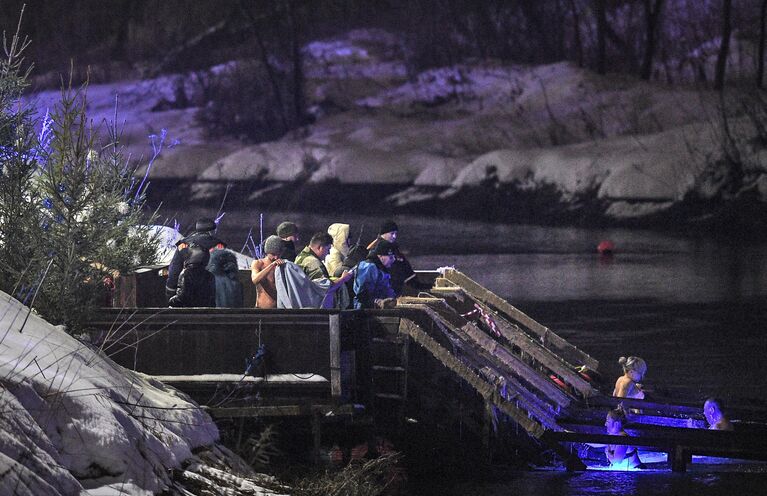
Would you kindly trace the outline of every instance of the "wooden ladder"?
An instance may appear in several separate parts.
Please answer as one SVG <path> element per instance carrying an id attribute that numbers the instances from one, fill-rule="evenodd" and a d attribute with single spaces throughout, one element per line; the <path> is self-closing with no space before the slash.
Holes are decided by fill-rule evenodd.
<path id="1" fill-rule="evenodd" d="M 379 328 L 371 338 L 371 399 L 373 403 L 373 413 L 377 420 L 398 428 L 402 426 L 406 415 L 409 338 L 391 328 Z"/>

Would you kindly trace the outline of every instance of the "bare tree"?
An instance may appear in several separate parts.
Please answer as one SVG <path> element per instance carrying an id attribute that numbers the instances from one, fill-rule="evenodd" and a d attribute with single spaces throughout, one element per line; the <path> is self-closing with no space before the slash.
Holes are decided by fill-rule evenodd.
<path id="1" fill-rule="evenodd" d="M 767 0 L 762 0 L 760 15 L 760 32 L 758 50 L 758 52 L 756 82 L 757 87 L 761 89 L 763 86 L 764 64 L 765 43 L 765 39 L 767 35 L 766 30 L 765 22 L 767 15 Z"/>
<path id="2" fill-rule="evenodd" d="M 605 0 L 594 0 L 594 9 L 596 18 L 597 30 L 597 72 L 604 75 L 606 67 L 606 33 L 607 29 L 606 10 L 606 4 Z"/>
<path id="3" fill-rule="evenodd" d="M 583 49 L 580 28 L 580 18 L 577 6 L 574 0 L 569 0 L 570 9 L 573 20 L 574 41 L 576 54 L 576 60 L 579 67 L 583 67 Z"/>
<path id="4" fill-rule="evenodd" d="M 732 0 L 723 0 L 722 9 L 722 38 L 716 64 L 714 88 L 718 90 L 722 90 L 724 86 L 726 64 L 728 56 L 730 39 L 732 27 L 731 24 L 732 4 Z"/>
<path id="5" fill-rule="evenodd" d="M 661 12 L 663 4 L 663 0 L 644 0 L 644 7 L 646 30 L 646 41 L 641 73 L 641 78 L 645 80 L 649 80 L 652 74 L 653 63 L 656 47 L 657 36 L 656 35 L 661 17 Z"/>

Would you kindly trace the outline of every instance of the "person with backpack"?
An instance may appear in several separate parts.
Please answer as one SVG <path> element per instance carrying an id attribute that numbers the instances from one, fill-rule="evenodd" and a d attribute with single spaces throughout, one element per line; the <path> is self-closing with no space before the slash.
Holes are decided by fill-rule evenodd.
<path id="1" fill-rule="evenodd" d="M 216 307 L 216 289 L 215 276 L 206 269 L 210 258 L 210 252 L 202 246 L 193 243 L 179 251 L 184 260 L 183 264 L 184 268 L 179 275 L 176 294 L 169 299 L 169 306 L 174 307 Z"/>
<path id="2" fill-rule="evenodd" d="M 176 250 L 168 268 L 168 274 L 166 284 L 166 294 L 168 298 L 175 296 L 177 292 L 179 276 L 184 266 L 184 259 L 182 252 L 191 245 L 194 244 L 207 251 L 209 251 L 226 248 L 226 244 L 217 237 L 212 234 L 217 228 L 216 224 L 211 218 L 201 218 L 196 221 L 195 228 L 193 232 L 176 243 Z"/>

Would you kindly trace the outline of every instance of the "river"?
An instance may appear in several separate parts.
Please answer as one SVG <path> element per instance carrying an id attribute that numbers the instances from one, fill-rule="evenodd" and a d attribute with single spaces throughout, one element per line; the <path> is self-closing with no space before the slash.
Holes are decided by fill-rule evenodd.
<path id="1" fill-rule="evenodd" d="M 609 377 L 619 375 L 618 356 L 639 355 L 649 363 L 644 385 L 663 394 L 699 402 L 714 394 L 728 403 L 765 405 L 767 386 L 763 371 L 767 370 L 767 244 L 745 244 L 735 239 L 692 238 L 672 233 L 641 230 L 506 225 L 417 216 L 397 216 L 401 245 L 416 270 L 453 266 L 509 301 L 600 361 L 602 372 Z M 530 472 L 512 473 L 505 480 L 479 484 L 472 480 L 443 486 L 437 481 L 413 481 L 413 494 L 510 495 L 681 494 L 707 495 L 767 494 L 767 475 L 762 467 L 743 466 L 744 472 L 697 470 L 694 465 L 688 473 L 596 473 Z M 350 224 L 355 238 L 361 227 L 365 243 L 373 238 L 382 219 L 352 215 L 324 215 L 271 212 L 263 216 L 265 237 L 283 220 L 290 219 L 300 225 L 303 243 L 313 234 L 340 220 Z M 226 212 L 218 233 L 236 249 L 242 247 L 250 230 L 258 241 L 260 214 L 241 211 Z M 189 226 L 198 215 L 215 215 L 215 210 L 187 209 L 177 220 Z M 606 258 L 595 253 L 597 244 L 607 238 L 617 246 L 614 255 Z"/>

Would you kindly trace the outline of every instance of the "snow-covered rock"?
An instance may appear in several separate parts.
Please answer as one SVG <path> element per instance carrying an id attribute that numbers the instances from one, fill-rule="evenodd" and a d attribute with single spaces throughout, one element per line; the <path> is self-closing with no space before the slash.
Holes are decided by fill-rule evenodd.
<path id="1" fill-rule="evenodd" d="M 182 462 L 193 458 L 192 450 L 214 444 L 218 438 L 218 429 L 207 414 L 183 395 L 157 381 L 119 366 L 91 347 L 67 334 L 61 327 L 52 326 L 9 295 L 0 292 L 0 455 L 0 494 L 54 496 L 116 494 L 142 495 L 155 494 L 168 489 L 172 483 L 170 470 L 182 468 Z"/>

